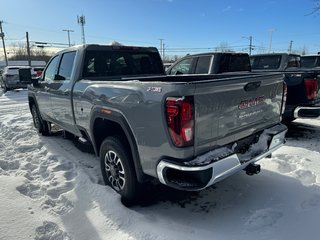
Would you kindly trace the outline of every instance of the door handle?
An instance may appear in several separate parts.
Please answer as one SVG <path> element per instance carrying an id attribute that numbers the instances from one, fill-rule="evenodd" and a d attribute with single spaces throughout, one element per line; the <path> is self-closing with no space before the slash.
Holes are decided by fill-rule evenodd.
<path id="1" fill-rule="evenodd" d="M 244 86 L 244 90 L 247 91 L 253 91 L 257 89 L 261 86 L 261 81 L 257 81 L 259 82 L 254 82 L 248 83 Z"/>

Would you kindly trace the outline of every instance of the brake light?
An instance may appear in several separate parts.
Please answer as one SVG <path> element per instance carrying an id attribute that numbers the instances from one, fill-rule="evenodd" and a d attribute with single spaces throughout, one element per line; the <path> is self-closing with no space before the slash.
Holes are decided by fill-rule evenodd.
<path id="1" fill-rule="evenodd" d="M 307 97 L 308 100 L 312 100 L 316 95 L 316 93 L 318 88 L 317 79 L 315 78 L 311 79 L 306 79 L 304 80 L 305 84 L 306 91 Z"/>
<path id="2" fill-rule="evenodd" d="M 281 111 L 281 115 L 283 115 L 285 110 L 285 108 L 287 97 L 287 85 L 284 81 L 283 84 L 283 93 L 282 100 Z"/>
<path id="3" fill-rule="evenodd" d="M 170 135 L 174 145 L 178 147 L 182 147 L 189 146 L 193 144 L 194 134 L 194 106 L 192 97 L 183 97 L 179 98 L 175 97 L 168 97 L 166 100 L 166 115 L 167 123 Z"/>

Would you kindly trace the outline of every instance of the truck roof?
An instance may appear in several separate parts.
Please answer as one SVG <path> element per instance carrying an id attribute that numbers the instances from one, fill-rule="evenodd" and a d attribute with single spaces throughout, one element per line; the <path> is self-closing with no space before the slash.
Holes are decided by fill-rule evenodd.
<path id="1" fill-rule="evenodd" d="M 300 56 L 299 54 L 285 53 L 264 53 L 262 54 L 255 54 L 250 56 L 250 57 L 261 56 L 277 56 L 281 55 L 290 56 L 288 55 L 295 56 Z"/>
<path id="2" fill-rule="evenodd" d="M 155 47 L 148 47 L 134 46 L 116 45 L 109 45 L 91 44 L 86 44 L 84 45 L 77 45 L 70 47 L 58 52 L 59 53 L 61 53 L 69 51 L 82 49 L 85 50 L 116 50 L 114 49 L 121 50 L 130 50 L 135 51 L 133 50 L 140 51 L 158 52 L 157 48 Z"/>
<path id="3" fill-rule="evenodd" d="M 198 56 L 213 55 L 220 55 L 224 54 L 233 55 L 248 55 L 248 53 L 244 53 L 232 52 L 205 52 L 205 53 L 189 54 L 188 54 L 185 56 L 183 57 L 192 56 Z"/>

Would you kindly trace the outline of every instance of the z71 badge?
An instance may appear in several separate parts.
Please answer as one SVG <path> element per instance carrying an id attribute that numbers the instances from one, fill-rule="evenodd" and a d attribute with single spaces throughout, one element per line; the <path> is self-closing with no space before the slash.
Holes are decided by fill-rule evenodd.
<path id="1" fill-rule="evenodd" d="M 162 90 L 162 88 L 160 87 L 148 87 L 147 90 L 147 92 L 159 92 L 159 94 Z"/>

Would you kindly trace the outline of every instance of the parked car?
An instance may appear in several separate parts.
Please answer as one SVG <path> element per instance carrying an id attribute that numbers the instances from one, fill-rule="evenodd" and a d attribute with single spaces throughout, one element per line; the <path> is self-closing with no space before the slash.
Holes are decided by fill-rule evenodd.
<path id="1" fill-rule="evenodd" d="M 250 56 L 253 71 L 258 73 L 267 72 L 267 73 L 274 72 L 279 72 L 285 74 L 285 78 L 284 79 L 287 86 L 287 98 L 285 110 L 283 117 L 284 122 L 290 122 L 298 118 L 318 118 L 320 115 L 320 90 L 319 92 L 320 80 L 319 71 L 314 68 L 301 68 L 301 58 L 298 54 L 278 53 L 273 53 L 271 54 L 262 54 Z"/>
<path id="2" fill-rule="evenodd" d="M 124 203 L 134 203 L 139 198 L 144 182 L 157 179 L 164 184 L 177 189 L 194 191 L 203 189 L 241 170 L 245 170 L 247 174 L 252 175 L 260 172 L 260 165 L 254 163 L 269 155 L 284 144 L 287 128 L 280 122 L 285 103 L 284 92 L 283 74 L 254 74 L 247 72 L 226 75 L 222 74 L 175 76 L 166 76 L 157 48 L 120 46 L 85 45 L 72 47 L 55 54 L 49 62 L 40 78 L 28 87 L 28 97 L 30 110 L 36 130 L 43 135 L 49 135 L 51 122 L 82 140 L 92 143 L 95 152 L 100 158 L 103 180 L 122 196 Z"/>
<path id="3" fill-rule="evenodd" d="M 26 66 L 8 66 L 3 69 L 0 80 L 0 86 L 6 91 L 14 89 L 23 88 L 27 88 L 27 85 L 31 83 L 32 79 L 31 68 Z"/>
<path id="4" fill-rule="evenodd" d="M 31 70 L 32 78 L 40 77 L 44 69 L 44 67 L 32 67 Z"/>

